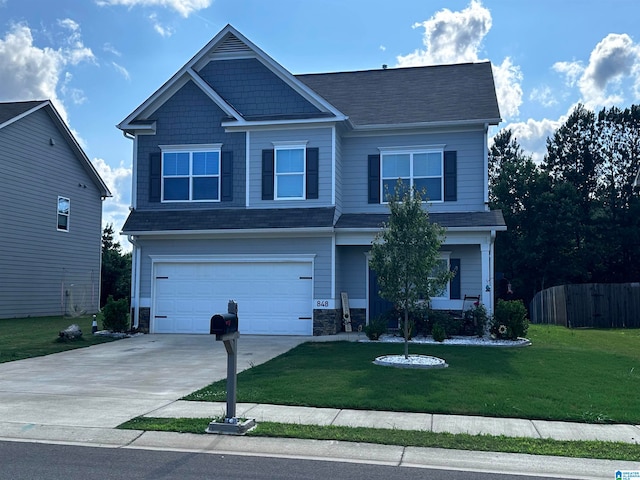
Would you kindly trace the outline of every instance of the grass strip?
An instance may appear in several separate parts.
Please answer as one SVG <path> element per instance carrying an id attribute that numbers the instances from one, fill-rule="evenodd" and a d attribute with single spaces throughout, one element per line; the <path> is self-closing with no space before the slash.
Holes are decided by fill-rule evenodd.
<path id="1" fill-rule="evenodd" d="M 411 431 L 395 429 L 379 429 L 358 427 L 324 426 L 260 422 L 255 429 L 247 434 L 252 436 L 344 441 L 376 444 L 450 449 L 539 455 L 631 461 L 640 461 L 640 445 L 620 442 L 588 441 L 566 441 L 517 437 L 440 433 L 425 431 Z M 122 424 L 117 428 L 151 431 L 166 431 L 184 433 L 204 434 L 211 420 L 199 418 L 179 418 L 175 419 L 144 417 L 138 417 Z"/>
<path id="2" fill-rule="evenodd" d="M 42 356 L 113 341 L 113 338 L 92 335 L 92 324 L 93 318 L 90 314 L 80 317 L 37 317 L 14 319 L 0 319 L 0 363 L 13 361 Z M 72 324 L 78 324 L 83 333 L 81 338 L 74 340 L 61 340 L 58 333 Z"/>

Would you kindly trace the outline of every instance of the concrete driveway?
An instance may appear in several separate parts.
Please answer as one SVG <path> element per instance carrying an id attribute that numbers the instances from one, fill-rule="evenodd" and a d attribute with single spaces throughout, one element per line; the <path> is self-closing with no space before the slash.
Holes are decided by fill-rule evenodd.
<path id="1" fill-rule="evenodd" d="M 0 364 L 0 418 L 3 423 L 16 423 L 30 425 L 43 425 L 112 428 L 134 417 L 153 412 L 214 381 L 226 378 L 227 356 L 223 342 L 217 342 L 212 335 L 141 335 L 108 343 L 42 357 Z M 305 337 L 242 336 L 238 341 L 238 372 L 271 359 L 310 339 Z"/>

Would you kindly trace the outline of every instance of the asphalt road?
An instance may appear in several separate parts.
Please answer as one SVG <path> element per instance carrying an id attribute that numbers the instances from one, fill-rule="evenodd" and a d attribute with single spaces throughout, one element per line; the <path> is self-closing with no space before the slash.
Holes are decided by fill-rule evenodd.
<path id="1" fill-rule="evenodd" d="M 184 452 L 104 448 L 16 442 L 0 442 L 0 480 L 121 480 L 125 479 L 148 480 L 201 480 L 205 479 L 254 480 L 341 480 L 425 480 L 531 480 L 531 476 L 519 476 L 387 466 L 363 464 L 226 455 Z"/>

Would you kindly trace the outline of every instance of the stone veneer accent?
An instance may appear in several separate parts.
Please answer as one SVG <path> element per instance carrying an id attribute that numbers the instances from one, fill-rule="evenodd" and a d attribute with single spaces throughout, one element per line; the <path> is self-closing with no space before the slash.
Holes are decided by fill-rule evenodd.
<path id="1" fill-rule="evenodd" d="M 313 323 L 313 336 L 330 335 L 334 335 L 345 330 L 342 321 L 342 309 L 324 309 L 322 310 L 314 310 Z M 357 332 L 360 327 L 363 329 L 366 323 L 366 309 L 354 309 L 350 309 L 351 317 L 352 331 Z"/>
<path id="2" fill-rule="evenodd" d="M 138 327 L 138 331 L 142 333 L 149 333 L 150 325 L 150 307 L 141 307 L 139 312 Z M 132 309 L 132 315 L 136 312 Z"/>

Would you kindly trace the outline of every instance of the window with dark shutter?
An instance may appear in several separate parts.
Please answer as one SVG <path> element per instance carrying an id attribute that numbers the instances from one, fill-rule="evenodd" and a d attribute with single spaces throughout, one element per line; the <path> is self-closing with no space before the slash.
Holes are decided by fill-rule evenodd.
<path id="1" fill-rule="evenodd" d="M 274 150 L 262 150 L 262 200 L 274 200 Z"/>
<path id="2" fill-rule="evenodd" d="M 223 151 L 221 155 L 221 201 L 225 202 L 233 200 L 233 151 Z"/>
<path id="3" fill-rule="evenodd" d="M 457 151 L 444 151 L 444 201 L 457 201 Z"/>
<path id="4" fill-rule="evenodd" d="M 319 148 L 306 148 L 306 199 L 317 199 L 319 196 Z"/>
<path id="5" fill-rule="evenodd" d="M 161 152 L 154 152 L 149 154 L 150 163 L 149 170 L 150 174 L 149 187 L 149 202 L 160 202 L 161 200 L 162 167 L 161 156 Z"/>
<path id="6" fill-rule="evenodd" d="M 380 154 L 368 155 L 368 204 L 376 204 L 380 203 Z"/>

